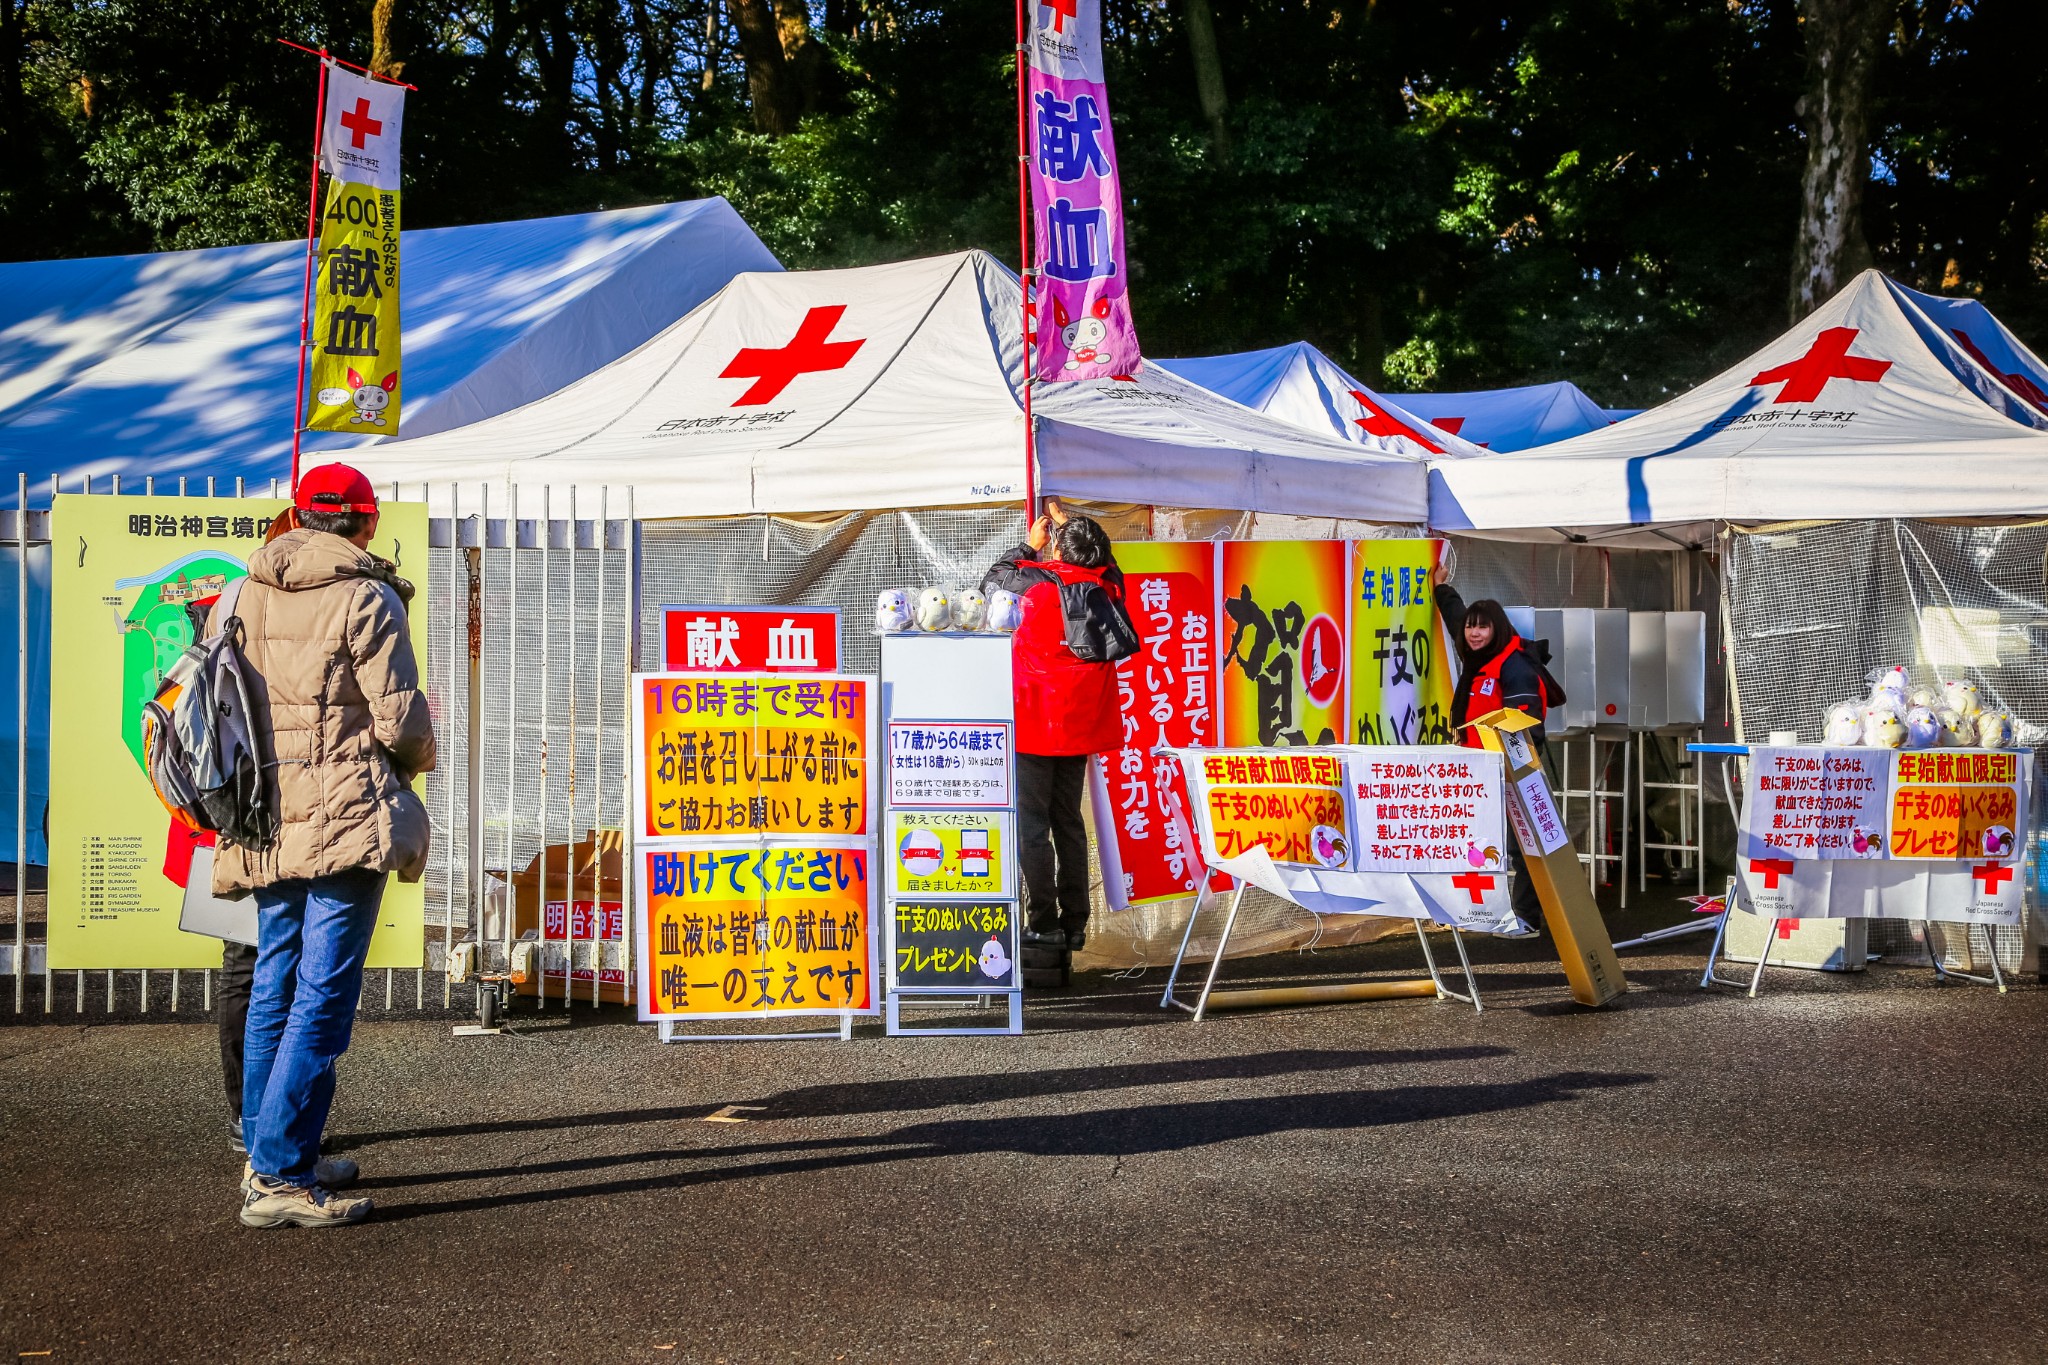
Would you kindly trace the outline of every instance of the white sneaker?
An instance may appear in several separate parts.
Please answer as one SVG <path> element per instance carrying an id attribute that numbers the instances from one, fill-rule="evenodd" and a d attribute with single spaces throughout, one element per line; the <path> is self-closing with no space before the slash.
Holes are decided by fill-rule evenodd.
<path id="1" fill-rule="evenodd" d="M 1524 940 L 1540 937 L 1540 930 L 1518 919 L 1516 929 L 1512 931 L 1501 932 L 1495 936 L 1502 938 Z"/>
<path id="2" fill-rule="evenodd" d="M 368 1198 L 338 1196 L 318 1185 L 296 1186 L 259 1177 L 252 1177 L 239 1214 L 240 1221 L 250 1228 L 271 1228 L 289 1226 L 318 1228 L 348 1225 L 363 1221 L 371 1213 L 372 1203 Z"/>

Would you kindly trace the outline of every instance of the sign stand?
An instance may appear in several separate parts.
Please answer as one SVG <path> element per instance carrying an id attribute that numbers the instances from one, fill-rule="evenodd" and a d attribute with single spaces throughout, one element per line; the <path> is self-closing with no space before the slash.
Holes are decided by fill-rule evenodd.
<path id="1" fill-rule="evenodd" d="M 711 1033 L 683 1032 L 677 1028 L 678 1020 L 670 1018 L 658 1020 L 658 1041 L 662 1043 L 691 1042 L 824 1040 L 832 1039 L 851 1041 L 855 1012 L 848 1010 L 839 1012 L 840 1025 L 836 1029 L 812 1031 Z"/>
<path id="2" fill-rule="evenodd" d="M 1171 1006 L 1191 1012 L 1195 1022 L 1201 1022 L 1212 1003 L 1217 1008 L 1249 1008 L 1270 1005 L 1328 1003 L 1359 1000 L 1430 997 L 1463 1001 L 1484 1012 L 1460 930 L 1449 925 L 1469 993 L 1455 991 L 1443 981 L 1421 920 L 1414 921 L 1430 979 L 1363 980 L 1325 985 L 1269 988 L 1238 988 L 1215 993 L 1215 986 L 1249 884 L 1241 880 L 1231 896 L 1229 911 L 1202 989 L 1193 1005 L 1175 996 L 1175 989 L 1196 921 L 1207 903 L 1209 887 L 1206 878 L 1198 892 L 1160 1004 L 1162 1009 Z"/>

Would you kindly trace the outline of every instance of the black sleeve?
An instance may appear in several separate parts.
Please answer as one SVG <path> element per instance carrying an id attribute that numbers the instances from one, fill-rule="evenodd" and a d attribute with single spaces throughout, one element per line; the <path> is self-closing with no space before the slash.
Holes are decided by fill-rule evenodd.
<path id="1" fill-rule="evenodd" d="M 1038 552 L 1021 543 L 1012 548 L 989 569 L 983 580 L 983 591 L 1007 591 L 1021 597 L 1033 586 L 1046 581 L 1051 575 L 1038 564 Z"/>
<path id="2" fill-rule="evenodd" d="M 1433 590 L 1433 597 L 1446 629 L 1455 640 L 1461 630 L 1467 607 L 1462 597 L 1452 585 L 1446 583 L 1436 585 Z"/>
<path id="3" fill-rule="evenodd" d="M 1536 664 L 1525 652 L 1516 651 L 1503 662 L 1500 672 L 1503 705 L 1541 716 L 1544 709 L 1542 688 Z"/>

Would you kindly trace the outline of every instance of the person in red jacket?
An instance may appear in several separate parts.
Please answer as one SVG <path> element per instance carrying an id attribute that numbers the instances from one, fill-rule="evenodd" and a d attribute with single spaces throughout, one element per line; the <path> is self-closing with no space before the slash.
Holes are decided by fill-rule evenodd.
<path id="1" fill-rule="evenodd" d="M 1007 590 L 1021 598 L 1021 621 L 1013 636 L 1013 680 L 1018 770 L 1018 837 L 1026 900 L 1025 942 L 1041 947 L 1084 947 L 1090 908 L 1088 850 L 1082 807 L 1089 756 L 1117 749 L 1122 742 L 1115 665 L 1078 659 L 1067 647 L 1061 585 L 1097 582 L 1120 607 L 1123 600 L 1123 575 L 1115 563 L 1106 531 L 1092 518 L 1068 515 L 1055 500 L 1047 499 L 1048 514 L 1033 522 L 1025 542 L 996 563 L 986 577 L 984 591 Z"/>

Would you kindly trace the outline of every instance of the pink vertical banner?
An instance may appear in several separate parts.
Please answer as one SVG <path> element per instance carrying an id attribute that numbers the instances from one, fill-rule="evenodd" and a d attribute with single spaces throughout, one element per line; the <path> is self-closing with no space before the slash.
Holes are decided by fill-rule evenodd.
<path id="1" fill-rule="evenodd" d="M 1122 203 L 1102 65 L 1100 0 L 1027 0 L 1033 16 L 1027 37 L 1029 128 L 1036 232 L 1037 378 L 1042 381 L 1094 379 L 1135 373 L 1142 362 L 1129 304 Z"/>

